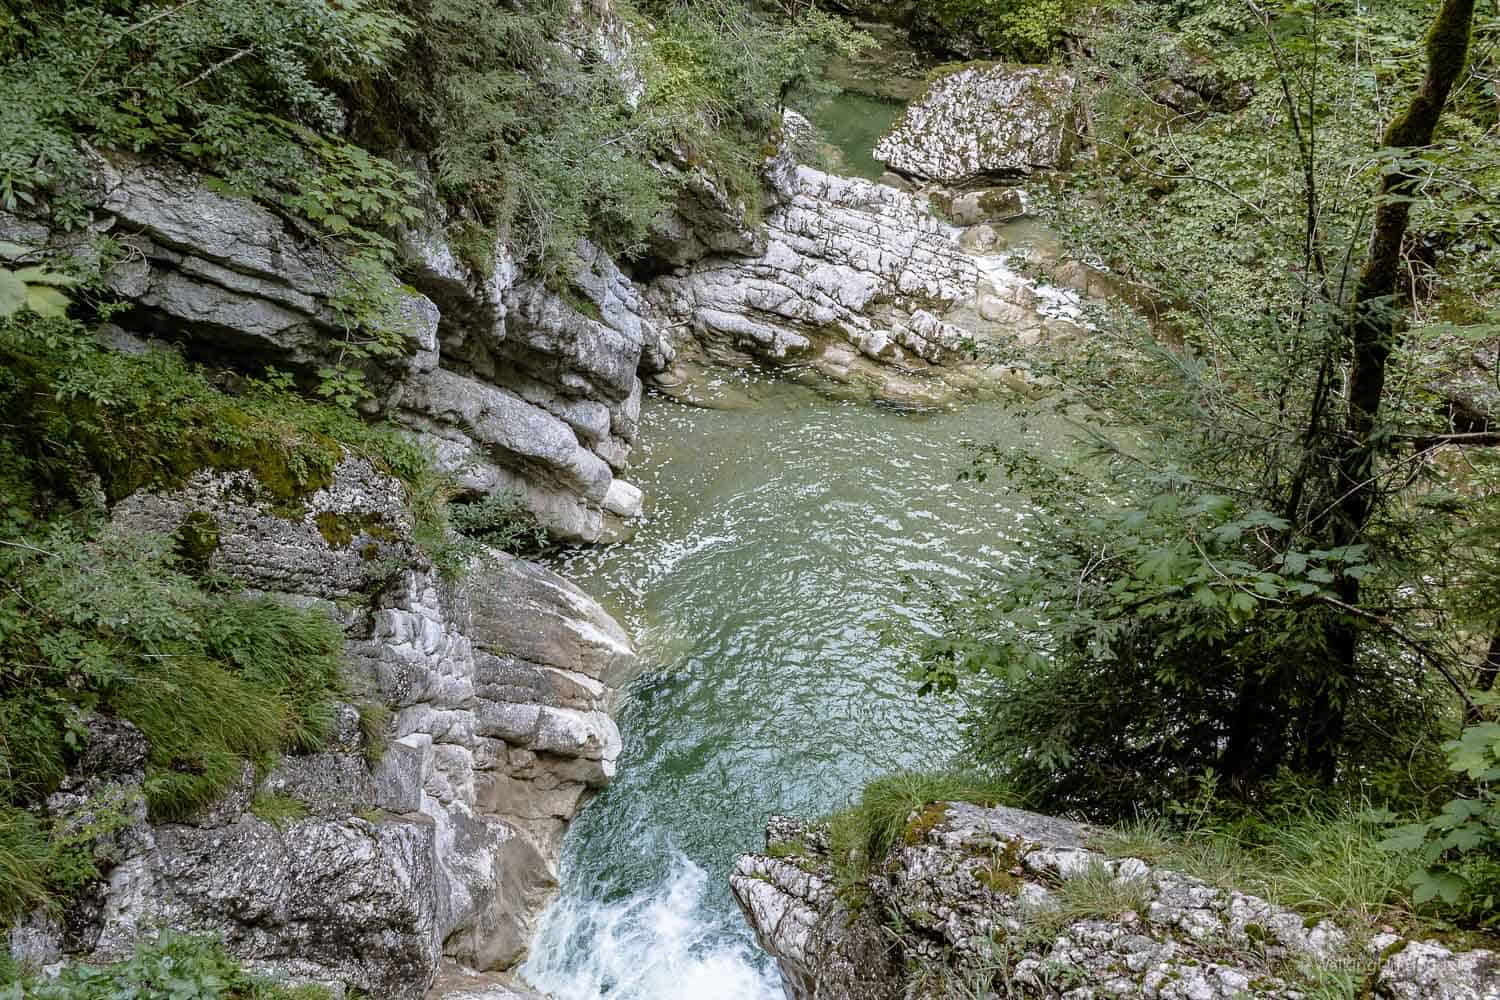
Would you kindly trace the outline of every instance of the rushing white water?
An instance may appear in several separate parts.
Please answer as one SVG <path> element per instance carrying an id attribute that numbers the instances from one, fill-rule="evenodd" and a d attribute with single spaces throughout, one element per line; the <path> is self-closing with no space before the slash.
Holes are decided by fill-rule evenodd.
<path id="1" fill-rule="evenodd" d="M 541 948 L 521 972 L 533 986 L 560 998 L 606 997 L 616 1000 L 782 1000 L 783 993 L 773 965 L 767 956 L 754 950 L 753 943 L 704 911 L 704 896 L 710 889 L 708 872 L 679 851 L 670 851 L 670 869 L 661 881 L 609 902 L 577 894 L 563 899 L 546 914 L 538 939 L 544 942 L 587 942 L 583 951 Z"/>

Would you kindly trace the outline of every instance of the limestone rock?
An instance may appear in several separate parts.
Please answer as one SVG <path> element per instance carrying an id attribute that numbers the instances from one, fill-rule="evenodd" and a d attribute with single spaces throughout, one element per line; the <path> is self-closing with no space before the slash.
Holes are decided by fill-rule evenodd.
<path id="1" fill-rule="evenodd" d="M 308 367 L 326 363 L 340 350 L 345 325 L 330 301 L 345 279 L 341 264 L 308 235 L 289 230 L 282 220 L 251 200 L 214 192 L 197 176 L 177 168 L 127 164 L 118 169 L 101 162 L 98 227 L 130 249 L 132 255 L 105 275 L 115 293 L 135 302 L 137 323 L 173 339 L 189 338 L 198 350 L 215 358 Z M 407 353 L 397 364 L 398 371 L 424 371 L 437 365 L 437 308 L 426 298 L 393 286 Z"/>
<path id="2" fill-rule="evenodd" d="M 1246 996 L 1292 1000 L 1306 995 L 1305 988 L 1287 975 L 1300 962 L 1321 966 L 1361 962 L 1354 940 L 1329 920 L 1315 922 L 1249 894 L 1219 890 L 1193 878 L 1134 859 L 1109 857 L 1088 847 L 1097 832 L 1079 824 L 1011 809 L 938 802 L 912 814 L 897 847 L 866 876 L 867 903 L 853 915 L 834 892 L 827 829 L 773 817 L 767 828 L 767 846 L 777 857 L 746 855 L 739 859 L 730 885 L 760 942 L 777 960 L 792 1000 L 857 1000 L 910 997 L 920 981 L 971 981 L 979 971 L 1003 960 L 1011 997 L 1138 997 L 1183 1000 L 1234 1000 Z M 1371 952 L 1383 957 L 1373 984 L 1377 998 L 1500 998 L 1500 964 L 1491 952 L 1455 953 L 1429 942 L 1402 942 L 1393 935 L 1373 941 Z M 1034 933 L 1061 884 L 1083 876 L 1114 881 L 1122 910 L 1048 924 L 1049 935 Z M 997 952 L 995 942 L 1010 942 L 1012 947 Z"/>
<path id="3" fill-rule="evenodd" d="M 211 520 L 213 547 L 206 557 L 207 565 L 261 590 L 291 592 L 330 599 L 349 596 L 365 589 L 384 559 L 414 559 L 410 523 L 400 482 L 376 471 L 366 459 L 349 456 L 336 467 L 331 483 L 308 494 L 301 502 L 289 505 L 272 495 L 251 470 L 198 470 L 179 488 L 159 492 L 141 491 L 123 500 L 112 513 L 116 522 L 135 529 L 173 536 L 192 520 L 198 527 Z"/>
<path id="4" fill-rule="evenodd" d="M 654 281 L 647 294 L 659 328 L 674 330 L 678 350 L 698 349 L 707 359 L 720 362 L 746 358 L 808 367 L 824 377 L 900 406 L 938 406 L 978 386 L 1001 387 L 1001 381 L 965 349 L 968 343 L 1011 343 L 1022 337 L 1042 340 L 1049 320 L 1076 307 L 1067 293 L 1044 291 L 1005 265 L 1002 256 L 967 250 L 922 197 L 863 180 L 837 177 L 804 167 L 797 171 L 797 187 L 789 202 L 767 216 L 767 249 L 757 256 L 714 255 Z M 985 299 L 1003 296 L 1016 303 L 1018 308 L 985 316 L 981 307 Z M 677 395 L 691 395 L 691 385 L 666 386 Z"/>
<path id="5" fill-rule="evenodd" d="M 1375 995 L 1390 1000 L 1496 1000 L 1500 997 L 1500 955 L 1489 951 L 1456 953 L 1434 942 L 1409 942 L 1404 945 L 1392 934 L 1373 940 L 1372 948 L 1385 956 L 1375 983 Z"/>
<path id="6" fill-rule="evenodd" d="M 1076 124 L 1072 108 L 1073 77 L 1064 71 L 1048 67 L 1012 68 L 995 64 L 975 64 L 938 78 L 921 99 L 911 104 L 890 131 L 877 142 L 874 156 L 897 172 L 922 179 L 951 183 L 986 174 L 1026 174 L 1039 169 L 1066 168 Z"/>
<path id="7" fill-rule="evenodd" d="M 159 860 L 157 917 L 177 925 L 222 931 L 231 950 L 243 957 L 271 962 L 295 976 L 336 979 L 381 996 L 418 999 L 424 992 L 440 952 L 433 893 L 434 824 L 420 819 L 384 821 L 377 825 L 353 818 L 340 821 L 307 820 L 280 830 L 249 815 L 234 826 L 210 830 L 187 827 L 160 827 L 155 836 Z"/>
<path id="8" fill-rule="evenodd" d="M 32 919 L 13 935 L 12 948 L 38 962 L 62 953 L 107 958 L 124 954 L 155 924 L 212 931 L 254 967 L 307 980 L 348 984 L 375 996 L 416 999 L 424 995 L 443 957 L 479 970 L 505 970 L 523 958 L 535 919 L 556 890 L 562 834 L 585 800 L 612 777 L 622 743 L 610 712 L 616 689 L 634 669 L 635 654 L 625 630 L 576 586 L 540 566 L 498 552 L 478 556 L 460 580 L 443 580 L 411 550 L 399 483 L 351 457 L 336 467 L 332 482 L 306 500 L 308 513 L 270 512 L 246 473 L 205 471 L 176 492 L 135 495 L 118 505 L 114 516 L 141 529 L 171 531 L 187 513 L 213 517 L 220 528 L 211 565 L 231 577 L 301 603 L 337 596 L 341 605 L 326 605 L 348 628 L 346 675 L 352 697 L 392 710 L 383 749 L 373 763 L 354 705 L 339 706 L 333 738 L 322 752 L 283 757 L 260 781 L 247 761 L 242 782 L 182 824 L 148 824 L 141 790 L 147 747 L 130 725 L 98 719 L 92 742 L 47 808 L 70 823 L 86 823 L 105 797 L 127 818 L 98 849 L 104 875 L 59 928 Z M 397 562 L 377 582 L 359 577 L 364 557 L 318 530 L 314 510 L 346 517 L 352 538 L 373 530 Z M 287 796 L 304 805 L 307 817 L 277 827 L 253 815 L 255 795 Z"/>

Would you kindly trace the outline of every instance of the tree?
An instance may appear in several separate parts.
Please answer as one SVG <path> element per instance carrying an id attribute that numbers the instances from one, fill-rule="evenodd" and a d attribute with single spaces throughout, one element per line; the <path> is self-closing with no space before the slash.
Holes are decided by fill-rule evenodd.
<path id="1" fill-rule="evenodd" d="M 1374 464 L 1384 443 L 1376 436 L 1389 359 L 1397 337 L 1402 313 L 1398 306 L 1397 278 L 1410 221 L 1415 176 L 1398 162 L 1382 177 L 1371 240 L 1347 314 L 1345 334 L 1351 350 L 1346 413 L 1338 460 L 1340 498 L 1335 508 L 1331 534 L 1334 547 L 1347 547 L 1361 542 L 1375 500 L 1376 480 Z M 1422 83 L 1407 108 L 1390 123 L 1384 135 L 1385 147 L 1407 155 L 1430 145 L 1447 97 L 1466 66 L 1473 24 L 1474 0 L 1444 0 L 1425 40 L 1427 64 Z M 1330 640 L 1330 651 L 1340 671 L 1329 678 L 1314 708 L 1310 756 L 1319 772 L 1332 779 L 1343 726 L 1342 691 L 1358 653 L 1359 624 L 1347 619 L 1338 624 Z M 1339 599 L 1352 608 L 1360 604 L 1361 579 L 1346 574 L 1339 580 Z"/>
<path id="2" fill-rule="evenodd" d="M 1474 18 L 1472 2 L 1445 2 L 1427 32 L 1420 63 L 1371 58 L 1372 37 L 1398 51 L 1418 30 L 1421 5 L 1395 4 L 1377 20 L 1332 4 L 1180 4 L 1178 12 L 1126 1 L 1088 39 L 1105 90 L 1094 103 L 1095 167 L 1075 180 L 1052 214 L 1073 240 L 1128 277 L 1164 320 L 1152 331 L 1130 312 L 1105 311 L 1090 345 L 1052 368 L 1091 409 L 1088 428 L 1102 461 L 1083 473 L 997 447 L 981 452 L 979 474 L 998 463 L 1040 509 L 1024 544 L 1040 556 L 967 593 L 935 600 L 939 634 L 918 655 L 928 689 L 953 689 L 974 673 L 982 678 L 968 732 L 974 753 L 1031 789 L 1036 805 L 1120 816 L 1149 801 L 1183 795 L 1209 769 L 1248 802 L 1263 796 L 1279 772 L 1396 795 L 1442 784 L 1441 738 L 1456 731 L 1472 641 L 1446 583 L 1458 583 L 1472 605 L 1494 589 L 1474 567 L 1470 517 L 1490 516 L 1481 502 L 1444 482 L 1430 453 L 1398 450 L 1435 432 L 1429 377 L 1400 335 L 1410 311 L 1434 312 L 1458 259 L 1436 238 L 1466 198 L 1464 238 L 1444 244 L 1500 261 L 1492 236 L 1475 237 L 1475 197 L 1453 156 L 1432 148 L 1443 106 L 1463 75 Z M 1414 80 L 1415 96 L 1393 109 L 1393 83 Z M 1184 51 L 1218 53 L 1183 73 Z M 1249 89 L 1244 103 L 1214 96 Z M 1414 253 L 1412 218 L 1425 228 Z M 1185 98 L 1178 77 L 1199 89 Z"/>

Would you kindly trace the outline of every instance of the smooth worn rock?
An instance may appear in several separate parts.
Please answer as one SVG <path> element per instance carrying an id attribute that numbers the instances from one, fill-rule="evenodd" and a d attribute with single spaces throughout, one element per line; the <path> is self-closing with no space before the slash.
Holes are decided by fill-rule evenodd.
<path id="1" fill-rule="evenodd" d="M 922 98 L 910 104 L 891 130 L 876 143 L 874 156 L 899 173 L 925 180 L 954 183 L 982 175 L 1025 175 L 1037 170 L 1066 168 L 1077 128 L 1072 102 L 1074 79 L 1068 72 L 1050 67 L 1011 68 L 1000 64 L 974 64 L 937 78 Z"/>
<path id="2" fill-rule="evenodd" d="M 647 300 L 660 316 L 658 327 L 673 330 L 681 349 L 694 345 L 711 360 L 732 362 L 736 356 L 807 367 L 834 382 L 899 405 L 935 407 L 984 385 L 996 390 L 1004 386 L 968 348 L 970 344 L 1012 343 L 1025 336 L 1040 341 L 1051 317 L 1077 309 L 1067 293 L 1041 290 L 997 255 L 970 251 L 934 213 L 927 199 L 864 180 L 837 177 L 803 167 L 797 171 L 798 186 L 790 201 L 767 218 L 769 238 L 765 252 L 757 257 L 715 256 L 653 281 Z M 1002 296 L 1018 304 L 1017 310 L 988 317 L 980 309 L 983 299 Z M 669 387 L 674 396 L 689 396 L 691 388 Z"/>

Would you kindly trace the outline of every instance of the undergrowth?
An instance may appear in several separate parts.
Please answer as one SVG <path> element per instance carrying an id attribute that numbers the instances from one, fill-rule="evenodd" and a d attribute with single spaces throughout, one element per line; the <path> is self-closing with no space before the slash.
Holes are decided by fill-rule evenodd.
<path id="1" fill-rule="evenodd" d="M 247 973 L 216 939 L 163 931 L 152 943 L 142 945 L 129 959 L 103 966 L 67 964 L 55 979 L 21 978 L 0 987 L 0 1000 L 99 1000 L 104 997 L 137 1000 L 331 1000 L 332 993 L 317 985 L 291 986 Z"/>
<path id="2" fill-rule="evenodd" d="M 1381 846 L 1389 831 L 1390 816 L 1360 803 L 1300 802 L 1275 806 L 1259 814 L 1227 817 L 1201 814 L 1184 823 L 1153 817 L 1119 825 L 1092 846 L 1111 855 L 1136 857 L 1150 864 L 1184 872 L 1221 889 L 1246 891 L 1311 917 L 1330 917 L 1350 928 L 1367 928 L 1377 922 L 1410 925 L 1416 918 L 1408 879 L 1417 862 L 1416 851 L 1392 851 Z"/>

